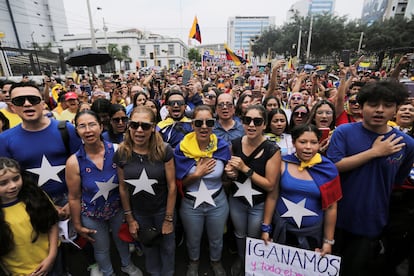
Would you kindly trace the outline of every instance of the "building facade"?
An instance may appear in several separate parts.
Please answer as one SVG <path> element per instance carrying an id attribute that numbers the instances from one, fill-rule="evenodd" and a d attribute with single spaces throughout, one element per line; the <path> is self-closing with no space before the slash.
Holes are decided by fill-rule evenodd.
<path id="1" fill-rule="evenodd" d="M 309 8 L 308 15 L 315 15 L 323 13 L 333 14 L 335 9 L 335 0 L 312 0 L 310 1 L 309 2 Z"/>
<path id="2" fill-rule="evenodd" d="M 68 28 L 64 7 L 63 0 L 36 0 L 32 1 L 26 0 L 0 0 L 0 32 L 4 33 L 4 38 L 2 38 L 2 46 L 25 49 L 33 49 L 34 44 L 40 47 L 44 47 L 53 46 L 62 38 L 64 34 L 68 33 Z"/>
<path id="3" fill-rule="evenodd" d="M 414 0 L 365 0 L 364 2 L 362 14 L 361 18 L 362 22 L 370 25 L 374 22 L 392 18 L 396 16 L 403 16 L 410 20 L 414 14 Z"/>
<path id="4" fill-rule="evenodd" d="M 134 28 L 129 30 L 105 33 L 99 32 L 95 34 L 96 44 L 97 48 L 108 50 L 109 45 L 116 46 L 120 52 L 123 47 L 128 49 L 127 55 L 130 59 L 125 59 L 121 61 L 114 61 L 115 71 L 124 70 L 131 70 L 137 67 L 151 67 L 156 66 L 166 68 L 173 68 L 188 61 L 188 47 L 183 41 L 178 38 L 172 38 L 154 34 L 146 34 Z M 91 42 L 90 34 L 78 34 L 74 35 L 66 35 L 61 41 L 61 45 L 65 53 L 73 52 L 73 51 L 92 47 Z"/>
<path id="5" fill-rule="evenodd" d="M 227 43 L 230 48 L 238 54 L 248 54 L 252 42 L 256 39 L 266 30 L 270 27 L 275 25 L 275 17 L 271 16 L 237 16 L 235 17 L 229 17 L 227 25 Z"/>

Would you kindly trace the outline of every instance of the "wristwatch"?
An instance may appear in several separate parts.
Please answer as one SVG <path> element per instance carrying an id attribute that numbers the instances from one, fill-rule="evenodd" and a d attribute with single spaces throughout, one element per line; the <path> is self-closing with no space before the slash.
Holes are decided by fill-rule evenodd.
<path id="1" fill-rule="evenodd" d="M 252 168 L 248 168 L 250 169 L 244 174 L 248 177 L 251 177 L 253 175 L 254 171 Z"/>
<path id="2" fill-rule="evenodd" d="M 326 243 L 330 245 L 334 245 L 335 244 L 335 240 L 330 240 L 325 238 L 323 241 L 325 243 Z"/>

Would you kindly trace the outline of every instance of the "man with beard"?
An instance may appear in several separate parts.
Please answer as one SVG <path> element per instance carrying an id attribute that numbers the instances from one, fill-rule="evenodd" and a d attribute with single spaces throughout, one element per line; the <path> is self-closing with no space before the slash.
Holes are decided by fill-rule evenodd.
<path id="1" fill-rule="evenodd" d="M 164 120 L 158 123 L 159 132 L 162 136 L 164 141 L 170 144 L 172 148 L 176 147 L 186 134 L 192 131 L 191 120 L 185 116 L 186 104 L 184 96 L 180 91 L 174 90 L 167 95 L 166 104 L 168 112 L 168 117 Z"/>

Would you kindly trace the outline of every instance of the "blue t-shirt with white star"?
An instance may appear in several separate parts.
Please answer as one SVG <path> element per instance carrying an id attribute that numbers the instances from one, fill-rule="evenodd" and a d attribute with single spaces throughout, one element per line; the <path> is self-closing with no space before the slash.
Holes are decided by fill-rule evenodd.
<path id="1" fill-rule="evenodd" d="M 108 219 L 118 212 L 121 207 L 118 183 L 117 166 L 113 161 L 114 151 L 114 147 L 112 143 L 104 141 L 105 151 L 103 168 L 99 169 L 89 158 L 86 153 L 83 146 L 75 153 L 79 164 L 82 194 L 81 205 L 81 214 L 89 217 L 93 217 L 99 219 Z"/>
<path id="2" fill-rule="evenodd" d="M 59 121 L 52 119 L 47 127 L 38 131 L 28 131 L 22 128 L 21 124 L 0 134 L 0 156 L 12 158 L 19 162 L 21 168 L 31 173 L 38 184 L 54 201 L 58 198 L 67 193 L 67 188 L 65 180 L 65 166 L 68 155 L 58 127 Z M 76 134 L 73 124 L 67 123 L 66 125 L 69 136 L 70 155 L 78 150 L 81 144 L 80 138 Z"/>

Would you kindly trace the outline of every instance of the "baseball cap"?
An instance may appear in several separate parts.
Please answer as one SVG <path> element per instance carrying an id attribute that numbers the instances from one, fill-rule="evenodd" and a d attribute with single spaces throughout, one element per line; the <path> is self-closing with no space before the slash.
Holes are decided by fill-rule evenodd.
<path id="1" fill-rule="evenodd" d="M 78 95 L 76 93 L 72 92 L 67 92 L 65 95 L 65 100 L 67 101 L 73 99 L 78 99 Z"/>

